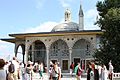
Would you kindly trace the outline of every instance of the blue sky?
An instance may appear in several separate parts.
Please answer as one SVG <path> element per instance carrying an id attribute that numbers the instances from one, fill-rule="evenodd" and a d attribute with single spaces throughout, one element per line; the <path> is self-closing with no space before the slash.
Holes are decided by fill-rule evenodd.
<path id="1" fill-rule="evenodd" d="M 72 14 L 72 21 L 78 23 L 78 14 L 80 3 L 81 2 L 84 13 L 84 21 L 85 29 L 100 29 L 94 25 L 93 25 L 96 20 L 97 13 L 96 6 L 96 2 L 101 0 L 98 0 L 62 0 L 0 0 L 0 38 L 9 38 L 8 34 L 20 33 L 37 32 L 47 32 L 51 30 L 55 25 L 60 23 L 64 21 L 64 12 L 66 8 L 69 8 L 71 10 Z M 13 56 L 14 50 L 14 44 L 1 41 L 0 42 L 0 56 L 5 57 L 6 57 L 10 54 L 12 54 Z"/>

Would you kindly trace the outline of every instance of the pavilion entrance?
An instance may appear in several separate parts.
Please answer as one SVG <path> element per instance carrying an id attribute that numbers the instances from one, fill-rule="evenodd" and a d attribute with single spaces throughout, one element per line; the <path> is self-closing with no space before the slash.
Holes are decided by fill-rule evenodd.
<path id="1" fill-rule="evenodd" d="M 74 66 L 77 66 L 78 63 L 80 63 L 80 58 L 74 58 Z"/>
<path id="2" fill-rule="evenodd" d="M 49 60 L 54 61 L 52 62 L 56 61 L 60 63 L 59 64 L 61 68 L 62 72 L 68 72 L 69 70 L 69 60 L 70 62 L 69 57 L 69 49 L 65 41 L 64 41 L 60 39 L 61 40 L 58 40 L 51 44 L 50 49 Z"/>
<path id="3" fill-rule="evenodd" d="M 38 40 L 36 41 L 30 46 L 28 56 L 28 60 L 35 62 L 43 62 L 44 65 L 48 65 L 46 63 L 46 48 L 43 42 L 42 42 Z"/>

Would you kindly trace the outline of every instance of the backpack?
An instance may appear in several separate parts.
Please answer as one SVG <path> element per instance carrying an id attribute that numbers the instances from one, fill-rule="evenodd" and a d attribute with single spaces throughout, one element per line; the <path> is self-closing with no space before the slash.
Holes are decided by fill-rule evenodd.
<path id="1" fill-rule="evenodd" d="M 74 64 L 71 64 L 70 67 L 70 69 L 74 69 Z"/>
<path id="2" fill-rule="evenodd" d="M 8 70 L 10 73 L 14 73 L 15 69 L 15 68 L 14 64 L 11 63 L 8 68 Z"/>
<path id="3" fill-rule="evenodd" d="M 78 67 L 77 65 L 74 69 L 74 73 L 77 74 Z"/>

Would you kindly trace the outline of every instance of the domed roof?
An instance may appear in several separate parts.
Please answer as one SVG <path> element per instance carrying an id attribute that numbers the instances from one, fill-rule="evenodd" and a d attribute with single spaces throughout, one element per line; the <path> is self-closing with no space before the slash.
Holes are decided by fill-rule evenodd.
<path id="1" fill-rule="evenodd" d="M 59 24 L 54 27 L 51 32 L 56 32 L 59 31 L 57 32 L 62 31 L 79 31 L 79 25 L 77 23 L 71 22 L 66 22 Z"/>

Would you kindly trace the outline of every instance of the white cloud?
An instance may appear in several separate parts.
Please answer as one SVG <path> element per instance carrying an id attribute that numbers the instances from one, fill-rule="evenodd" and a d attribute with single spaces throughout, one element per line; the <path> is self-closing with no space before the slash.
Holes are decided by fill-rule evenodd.
<path id="1" fill-rule="evenodd" d="M 96 25 L 94 25 L 94 22 L 86 22 L 85 29 L 86 30 L 101 30 L 99 29 L 101 28 Z"/>
<path id="2" fill-rule="evenodd" d="M 9 45 L 11 44 L 0 40 L 0 58 L 8 59 L 8 56 L 12 56 L 11 57 L 14 55 L 12 51 L 13 51 L 15 50 L 11 50 L 13 46 L 14 45 Z"/>
<path id="3" fill-rule="evenodd" d="M 63 8 L 67 8 L 70 7 L 70 2 L 71 4 L 73 0 L 59 0 L 61 5 L 62 5 Z"/>
<path id="4" fill-rule="evenodd" d="M 92 8 L 94 9 L 89 9 L 89 10 L 85 12 L 85 29 L 90 30 L 101 29 L 97 26 L 93 24 L 96 22 L 97 15 L 98 17 L 98 13 L 96 9 L 97 8 Z"/>
<path id="5" fill-rule="evenodd" d="M 96 18 L 98 14 L 98 13 L 96 9 L 96 8 L 92 9 L 89 9 L 89 10 L 85 12 L 85 17 L 88 19 L 96 19 Z"/>
<path id="6" fill-rule="evenodd" d="M 5 44 L 4 46 L 5 42 L 0 41 L 0 51 L 4 50 L 7 46 Z"/>
<path id="7" fill-rule="evenodd" d="M 53 28 L 53 27 L 59 23 L 56 22 L 43 22 L 45 23 L 38 25 L 40 26 L 34 27 L 32 27 L 24 31 L 28 33 L 33 32 L 50 32 Z"/>

